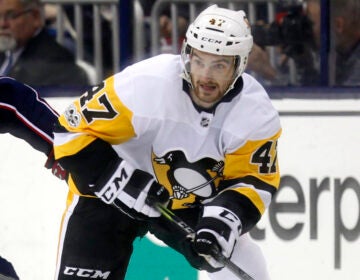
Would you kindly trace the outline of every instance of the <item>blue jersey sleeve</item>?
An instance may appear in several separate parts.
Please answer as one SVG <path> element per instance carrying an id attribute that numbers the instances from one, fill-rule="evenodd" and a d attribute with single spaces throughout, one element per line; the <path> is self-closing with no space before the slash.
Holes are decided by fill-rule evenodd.
<path id="1" fill-rule="evenodd" d="M 0 77 L 0 133 L 9 133 L 15 137 L 23 139 L 35 149 L 42 152 L 47 155 L 52 151 L 53 135 L 53 126 L 59 116 L 56 111 L 50 107 L 44 99 L 42 99 L 34 89 L 9 77 Z"/>

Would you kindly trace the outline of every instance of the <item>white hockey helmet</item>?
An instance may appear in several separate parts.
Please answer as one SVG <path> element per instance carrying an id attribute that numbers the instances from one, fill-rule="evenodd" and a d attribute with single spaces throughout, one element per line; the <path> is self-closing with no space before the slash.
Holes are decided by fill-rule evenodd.
<path id="1" fill-rule="evenodd" d="M 245 69 L 248 61 L 248 57 L 253 45 L 253 38 L 251 34 L 251 28 L 246 16 L 245 12 L 241 10 L 237 11 L 221 8 L 216 5 L 210 6 L 200 13 L 193 23 L 189 25 L 183 45 L 182 50 L 182 58 L 184 65 L 184 78 L 191 83 L 189 64 L 189 55 L 191 52 L 192 48 L 209 53 L 219 55 L 224 55 L 235 56 L 236 60 L 234 81 L 228 90 L 232 88 L 237 78 L 241 76 Z"/>

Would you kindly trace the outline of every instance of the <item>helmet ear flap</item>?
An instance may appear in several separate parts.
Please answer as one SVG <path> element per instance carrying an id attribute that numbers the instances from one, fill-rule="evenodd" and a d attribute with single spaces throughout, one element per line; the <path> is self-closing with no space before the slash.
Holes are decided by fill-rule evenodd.
<path id="1" fill-rule="evenodd" d="M 185 54 L 190 55 L 192 50 L 192 47 L 190 45 L 186 44 L 185 47 L 185 51 L 184 49 L 185 53 Z"/>
<path id="2" fill-rule="evenodd" d="M 182 76 L 191 86 L 190 67 L 190 57 L 193 48 L 187 43 L 186 38 L 183 42 L 181 53 L 181 60 L 183 67 L 183 71 Z"/>
<path id="3" fill-rule="evenodd" d="M 235 56 L 234 63 L 234 67 L 235 71 L 234 75 L 237 76 L 238 73 L 237 73 L 239 70 L 239 66 L 241 61 L 241 57 L 239 56 Z"/>

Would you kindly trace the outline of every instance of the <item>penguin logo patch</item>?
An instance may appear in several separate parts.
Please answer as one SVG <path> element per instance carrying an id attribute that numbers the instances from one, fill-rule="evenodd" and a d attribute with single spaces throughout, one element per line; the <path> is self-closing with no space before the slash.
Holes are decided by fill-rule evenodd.
<path id="1" fill-rule="evenodd" d="M 163 156 L 159 157 L 153 155 L 153 166 L 157 177 L 160 183 L 166 187 L 170 191 L 171 199 L 173 199 L 173 203 L 177 202 L 183 206 L 214 196 L 217 192 L 217 186 L 223 174 L 224 162 L 215 160 L 210 158 L 206 158 L 193 162 L 189 162 L 182 151 L 173 151 L 167 153 Z"/>

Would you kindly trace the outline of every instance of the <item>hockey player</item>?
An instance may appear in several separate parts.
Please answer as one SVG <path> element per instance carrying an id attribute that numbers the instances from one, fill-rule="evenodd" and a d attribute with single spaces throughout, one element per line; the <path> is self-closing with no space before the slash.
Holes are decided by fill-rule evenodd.
<path id="1" fill-rule="evenodd" d="M 188 28 L 181 55 L 160 55 L 133 65 L 107 79 L 74 101 L 59 118 L 59 124 L 54 131 L 54 148 L 56 157 L 64 167 L 70 171 L 68 203 L 61 230 L 56 278 L 61 280 L 85 278 L 124 279 L 134 239 L 149 230 L 170 246 L 183 254 L 194 267 L 207 270 L 211 279 L 237 279 L 224 265 L 212 258 L 212 248 L 220 248 L 222 254 L 244 270 L 255 279 L 264 280 L 269 279 L 264 257 L 258 246 L 250 240 L 248 233 L 260 219 L 271 200 L 279 185 L 279 171 L 277 155 L 277 142 L 281 132 L 279 117 L 263 87 L 253 78 L 244 72 L 253 43 L 249 24 L 243 11 L 234 11 L 213 5 L 204 10 Z M 189 240 L 151 206 L 155 202 L 165 205 L 196 230 L 193 242 Z"/>
<path id="2" fill-rule="evenodd" d="M 54 124 L 58 117 L 58 115 L 47 103 L 44 99 L 40 98 L 37 92 L 32 88 L 12 78 L 0 76 L 0 133 L 9 133 L 14 136 L 25 141 L 35 149 L 43 153 L 48 158 L 45 164 L 46 168 L 51 169 L 54 175 L 61 179 L 67 179 L 67 172 L 54 160 L 53 151 L 53 134 L 52 132 Z M 19 279 L 11 263 L 0 257 L 0 279 Z"/>
<path id="3" fill-rule="evenodd" d="M 8 133 L 25 141 L 35 149 L 45 154 L 49 158 L 45 164 L 46 168 L 52 169 L 53 174 L 62 179 L 66 179 L 66 171 L 54 160 L 53 151 L 53 127 L 58 117 L 58 113 L 48 105 L 44 99 L 40 98 L 37 92 L 32 88 L 10 77 L 0 76 L 0 133 Z"/>

